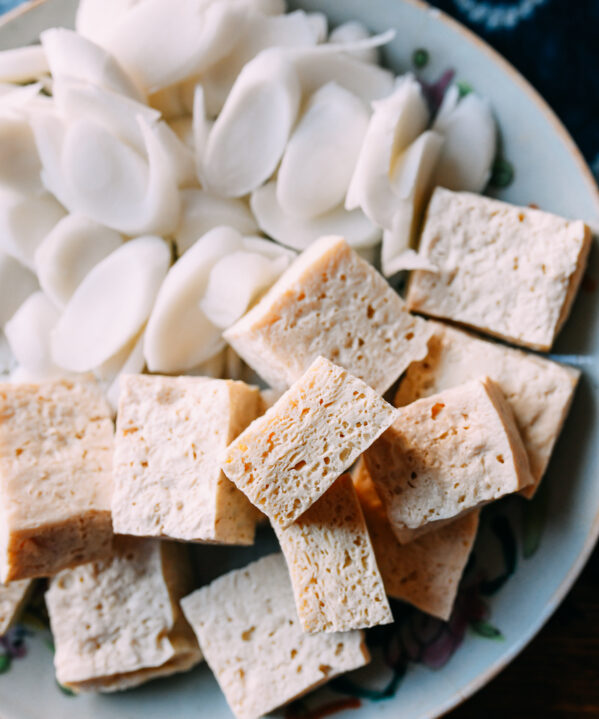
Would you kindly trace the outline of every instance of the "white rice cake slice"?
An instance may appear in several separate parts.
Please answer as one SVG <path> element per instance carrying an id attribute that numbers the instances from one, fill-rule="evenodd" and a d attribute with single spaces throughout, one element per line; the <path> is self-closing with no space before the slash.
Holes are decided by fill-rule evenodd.
<path id="1" fill-rule="evenodd" d="M 581 221 L 572 221 L 535 209 L 515 206 L 479 195 L 436 188 L 430 201 L 420 243 L 419 254 L 437 268 L 438 272 L 419 270 L 411 274 L 407 298 L 409 310 L 455 321 L 517 344 L 543 351 L 549 350 L 568 316 L 585 269 L 591 244 L 591 230 Z"/>
<path id="2" fill-rule="evenodd" d="M 223 465 L 225 475 L 263 512 L 278 526 L 287 527 L 306 511 L 378 436 L 392 424 L 397 411 L 366 384 L 323 357 L 318 357 L 299 380 L 263 415 L 254 421 L 227 449 Z"/>
<path id="3" fill-rule="evenodd" d="M 400 542 L 405 543 L 413 539 L 413 531 L 427 526 L 429 530 L 438 528 L 438 522 L 457 517 L 476 507 L 522 489 L 533 481 L 526 452 L 509 406 L 497 384 L 485 377 L 419 400 L 399 409 L 399 414 L 393 425 L 365 454 L 368 469 L 384 504 L 391 527 Z"/>
<path id="4" fill-rule="evenodd" d="M 183 611 L 196 633 L 206 661 L 214 673 L 232 711 L 238 719 L 256 719 L 312 690 L 338 675 L 366 665 L 371 660 L 361 631 L 310 635 L 302 632 L 296 613 L 293 594 L 285 561 L 281 554 L 274 554 L 261 559 L 242 569 L 228 573 L 182 600 Z"/>
<path id="5" fill-rule="evenodd" d="M 3 585 L 0 584 L 0 636 L 4 635 L 18 616 L 26 601 L 33 583 L 31 580 L 20 580 Z"/>
<path id="6" fill-rule="evenodd" d="M 395 398 L 395 405 L 402 406 L 484 375 L 490 376 L 499 386 L 512 410 L 527 453 L 534 482 L 521 491 L 528 499 L 533 496 L 546 470 L 555 444 L 569 410 L 580 375 L 578 370 L 521 350 L 475 337 L 471 334 L 438 322 L 431 322 L 435 332 L 429 343 L 429 354 L 425 360 L 411 365 L 401 383 Z"/>
<path id="7" fill-rule="evenodd" d="M 193 632 L 181 612 L 179 601 L 193 587 L 186 547 L 161 540 L 120 537 L 115 540 L 115 554 L 111 559 L 87 564 L 58 574 L 51 582 L 46 600 L 55 647 L 55 664 L 57 681 L 76 691 L 112 692 L 136 686 L 154 678 L 188 670 L 203 658 Z"/>
<path id="8" fill-rule="evenodd" d="M 285 389 L 298 380 L 318 356 L 323 356 L 341 366 L 382 394 L 390 387 L 412 361 L 424 358 L 430 332 L 425 321 L 407 312 L 404 301 L 375 269 L 346 244 L 342 237 L 321 237 L 298 257 L 255 307 L 224 333 L 225 338 L 245 361 L 274 388 Z"/>
<path id="9" fill-rule="evenodd" d="M 353 480 L 364 514 L 387 595 L 411 604 L 424 612 L 446 621 L 450 618 L 461 578 L 472 550 L 478 529 L 479 511 L 475 509 L 443 526 L 407 544 L 401 544 L 393 533 L 380 500 L 366 466 L 362 458 L 353 472 Z"/>
<path id="10" fill-rule="evenodd" d="M 0 384 L 0 528 L 0 582 L 6 583 L 21 579 L 52 575 L 62 569 L 110 555 L 113 536 L 111 518 L 113 427 L 110 410 L 96 383 L 88 380 L 59 379 L 39 384 Z"/>
<path id="11" fill-rule="evenodd" d="M 115 442 L 114 469 L 113 521 L 116 533 L 143 536 L 167 537 L 179 540 L 248 545 L 253 543 L 257 513 L 245 496 L 225 477 L 220 468 L 221 456 L 227 445 L 263 410 L 259 390 L 242 382 L 194 377 L 170 377 L 155 375 L 127 375 L 122 378 Z"/>
<path id="12" fill-rule="evenodd" d="M 285 529 L 275 528 L 290 573 L 298 615 L 303 631 L 312 633 L 345 631 L 391 623 L 393 619 L 364 518 L 350 474 L 341 477 L 294 523 Z"/>

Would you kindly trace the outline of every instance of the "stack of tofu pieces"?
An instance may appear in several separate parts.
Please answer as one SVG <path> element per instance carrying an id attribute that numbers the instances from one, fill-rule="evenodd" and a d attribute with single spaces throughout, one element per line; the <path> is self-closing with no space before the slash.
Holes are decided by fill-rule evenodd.
<path id="1" fill-rule="evenodd" d="M 223 335 L 228 342 L 271 388 L 268 394 L 242 382 L 186 376 L 131 375 L 123 377 L 116 428 L 94 380 L 58 380 L 41 385 L 0 386 L 0 603 L 0 629 L 4 631 L 23 602 L 33 577 L 52 577 L 46 599 L 55 641 L 57 679 L 74 690 L 114 691 L 192 667 L 205 657 L 237 718 L 253 719 L 370 660 L 362 630 L 394 621 L 387 597 L 403 600 L 439 618 L 449 619 L 460 579 L 476 535 L 480 507 L 512 492 L 531 499 L 542 478 L 574 394 L 579 372 L 540 356 L 472 334 L 454 323 L 529 349 L 548 351 L 568 315 L 582 277 L 590 245 L 589 228 L 534 209 L 514 207 L 485 197 L 436 189 L 426 215 L 419 249 L 430 269 L 412 272 L 405 301 L 339 237 L 323 237 L 306 250 L 253 308 Z M 270 521 L 282 550 L 195 590 L 186 542 L 249 546 L 264 515 Z"/>

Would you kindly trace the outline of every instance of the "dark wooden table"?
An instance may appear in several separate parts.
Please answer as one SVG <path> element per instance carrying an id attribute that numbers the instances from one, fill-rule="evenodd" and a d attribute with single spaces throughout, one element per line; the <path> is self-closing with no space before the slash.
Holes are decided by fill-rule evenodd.
<path id="1" fill-rule="evenodd" d="M 579 579 L 549 622 L 525 650 L 487 686 L 460 707 L 449 714 L 449 719 L 493 719 L 498 716 L 504 719 L 579 719 L 599 718 L 599 547 L 591 557 Z"/>

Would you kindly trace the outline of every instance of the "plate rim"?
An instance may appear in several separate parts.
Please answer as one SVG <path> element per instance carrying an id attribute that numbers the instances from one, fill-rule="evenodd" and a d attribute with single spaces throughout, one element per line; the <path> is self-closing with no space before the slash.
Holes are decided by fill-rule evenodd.
<path id="1" fill-rule="evenodd" d="M 587 186 L 597 216 L 599 219 L 599 185 L 594 176 L 580 149 L 560 118 L 540 93 L 508 60 L 472 30 L 439 8 L 432 6 L 424 0 L 398 0 L 429 14 L 462 36 L 464 40 L 475 47 L 503 70 L 522 91 L 527 94 L 563 141 L 569 153 L 573 158 Z M 513 661 L 536 636 L 545 625 L 565 598 L 584 568 L 599 539 L 599 508 L 587 535 L 583 546 L 576 560 L 570 567 L 552 596 L 529 629 L 519 638 L 505 654 L 432 713 L 428 714 L 428 719 L 437 719 L 445 715 L 463 703 L 490 682 Z M 596 228 L 592 227 L 593 235 Z"/>
<path id="2" fill-rule="evenodd" d="M 442 10 L 423 0 L 396 0 L 425 13 L 454 31 L 478 51 L 484 54 L 496 65 L 531 99 L 562 141 L 577 167 L 591 198 L 598 223 L 599 221 L 599 185 L 580 149 L 562 121 L 536 88 L 502 55 L 471 29 Z M 454 695 L 427 715 L 427 719 L 438 719 L 462 704 L 490 682 L 511 663 L 538 634 L 554 613 L 572 587 L 584 568 L 599 539 L 599 507 L 577 559 L 570 567 L 557 588 L 536 619 L 519 639 L 514 641 L 510 649 Z M 45 4 L 49 0 L 27 0 L 0 17 L 0 28 Z M 594 236 L 598 228 L 591 226 Z"/>
<path id="3" fill-rule="evenodd" d="M 553 109 L 536 88 L 511 63 L 485 40 L 468 27 L 439 8 L 431 5 L 425 0 L 394 0 L 426 12 L 458 33 L 468 42 L 485 54 L 507 74 L 534 102 L 564 142 L 583 176 L 590 192 L 594 199 L 595 209 L 599 217 L 599 185 L 580 149 L 564 124 Z M 47 0 L 31 0 L 35 2 L 44 2 Z"/>
<path id="4" fill-rule="evenodd" d="M 6 12 L 0 17 L 0 28 L 8 24 L 12 21 L 41 5 L 45 4 L 47 0 L 26 0 L 26 1 Z"/>

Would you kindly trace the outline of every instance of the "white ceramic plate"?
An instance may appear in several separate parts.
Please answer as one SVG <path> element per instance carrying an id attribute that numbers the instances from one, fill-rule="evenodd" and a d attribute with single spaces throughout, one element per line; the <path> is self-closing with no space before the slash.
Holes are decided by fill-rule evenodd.
<path id="1" fill-rule="evenodd" d="M 591 292 L 587 281 L 574 307 L 573 316 L 557 342 L 556 354 L 584 371 L 571 414 L 554 455 L 542 495 L 531 508 L 522 500 L 511 500 L 491 512 L 503 516 L 503 546 L 508 555 L 512 541 L 517 541 L 517 571 L 488 601 L 490 623 L 501 630 L 503 640 L 492 640 L 468 631 L 463 644 L 442 669 L 432 671 L 421 664 L 411 664 L 394 694 L 383 701 L 363 700 L 358 711 L 341 712 L 355 719 L 437 717 L 461 702 L 493 677 L 522 649 L 550 616 L 579 573 L 594 544 L 599 530 L 599 418 L 597 414 L 599 395 L 599 294 Z M 555 116 L 526 82 L 490 48 L 445 15 L 412 0 L 301 0 L 293 5 L 326 13 L 333 25 L 348 19 L 360 19 L 374 31 L 397 28 L 397 39 L 386 49 L 385 59 L 397 72 L 412 69 L 411 59 L 414 49 L 427 48 L 431 59 L 421 74 L 426 81 L 436 80 L 447 68 L 455 69 L 457 77 L 491 99 L 501 129 L 505 154 L 515 169 L 513 184 L 495 194 L 518 204 L 531 203 L 563 215 L 582 219 L 599 228 L 599 195 L 593 179 L 575 145 Z M 13 661 L 10 671 L 0 675 L 0 716 L 4 719 L 67 719 L 158 719 L 225 718 L 231 715 L 213 678 L 205 665 L 186 675 L 156 682 L 120 695 L 66 697 L 54 683 L 51 654 L 43 631 L 26 637 L 27 657 Z M 32 4 L 28 13 L 13 13 L 10 22 L 0 28 L 1 49 L 34 41 L 42 29 L 56 25 L 73 26 L 75 0 L 49 0 Z M 244 564 L 269 545 L 269 537 L 262 537 L 263 544 L 249 550 L 199 550 L 205 578 L 230 566 Z M 390 680 L 390 670 L 378 659 L 370 669 L 351 678 L 361 686 L 383 686 Z M 547 508 L 546 526 L 538 550 L 528 560 L 522 556 L 523 547 L 531 548 L 545 501 Z M 308 703 L 316 706 L 329 701 L 345 701 L 342 693 L 321 692 Z M 599 280 L 599 253 L 593 248 L 588 275 Z M 475 552 L 482 566 L 492 560 L 480 546 Z M 431 629 L 419 627 L 421 638 Z M 522 525 L 528 533 L 523 545 Z"/>

